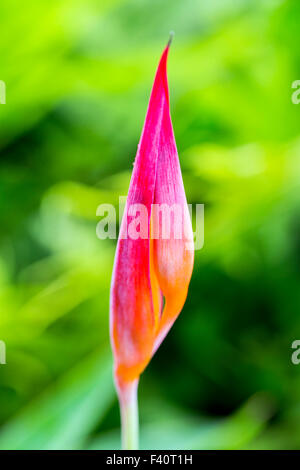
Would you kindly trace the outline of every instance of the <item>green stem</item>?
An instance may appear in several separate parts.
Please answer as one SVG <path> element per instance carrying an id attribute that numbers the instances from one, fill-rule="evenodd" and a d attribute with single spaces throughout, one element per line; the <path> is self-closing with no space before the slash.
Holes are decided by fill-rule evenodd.
<path id="1" fill-rule="evenodd" d="M 122 442 L 122 450 L 137 450 L 138 448 L 139 425 L 138 412 L 138 402 L 137 398 L 138 380 L 134 381 L 119 389 L 119 397 L 121 416 Z"/>

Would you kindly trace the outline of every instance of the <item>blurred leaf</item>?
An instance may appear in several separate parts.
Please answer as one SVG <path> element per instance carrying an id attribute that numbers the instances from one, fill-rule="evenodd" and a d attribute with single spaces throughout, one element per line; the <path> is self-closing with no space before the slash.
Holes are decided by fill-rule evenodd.
<path id="1" fill-rule="evenodd" d="M 3 427 L 0 436 L 0 449 L 74 449 L 81 446 L 89 433 L 100 421 L 114 398 L 114 392 L 112 380 L 112 371 L 110 354 L 101 352 L 85 360 L 56 383 L 52 385 L 48 391 L 44 392 L 42 396 L 35 399 L 25 410 Z"/>
<path id="2" fill-rule="evenodd" d="M 259 395 L 252 398 L 238 411 L 231 416 L 223 420 L 198 422 L 198 419 L 180 415 L 172 418 L 167 421 L 159 421 L 141 427 L 141 449 L 171 449 L 175 450 L 194 449 L 242 449 L 258 435 L 265 426 L 273 411 L 270 407 L 269 400 Z M 89 446 L 90 449 L 120 449 L 119 432 L 114 433 L 110 433 L 106 435 L 97 437 Z"/>

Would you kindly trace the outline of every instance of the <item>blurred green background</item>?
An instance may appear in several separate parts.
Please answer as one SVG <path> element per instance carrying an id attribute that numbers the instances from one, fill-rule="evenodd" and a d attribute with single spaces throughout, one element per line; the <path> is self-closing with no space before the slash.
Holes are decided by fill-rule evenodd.
<path id="1" fill-rule="evenodd" d="M 292 82 L 300 78 L 300 53 L 299 42 L 300 4 L 298 0 L 43 0 L 0 0 L 0 77 L 7 85 L 6 105 L 0 105 L 0 337 L 7 345 L 7 365 L 0 365 L 0 449 L 116 449 L 120 447 L 118 406 L 112 380 L 108 325 L 109 285 L 116 241 L 96 239 L 96 207 L 102 203 L 118 203 L 119 194 L 125 196 L 158 60 L 172 29 L 176 32 L 169 59 L 169 79 L 172 116 L 188 202 L 205 204 L 205 246 L 196 253 L 195 266 L 187 302 L 180 317 L 140 381 L 141 448 L 190 449 L 300 449 L 300 367 L 291 363 L 291 342 L 300 337 L 300 154 L 299 107 L 291 103 Z"/>

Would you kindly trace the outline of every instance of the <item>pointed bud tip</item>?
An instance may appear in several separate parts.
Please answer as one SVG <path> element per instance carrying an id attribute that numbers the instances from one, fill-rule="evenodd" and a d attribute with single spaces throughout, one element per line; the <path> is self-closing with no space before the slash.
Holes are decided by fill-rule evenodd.
<path id="1" fill-rule="evenodd" d="M 169 36 L 169 40 L 167 46 L 167 47 L 171 47 L 170 46 L 174 37 L 175 33 L 174 31 L 170 31 Z"/>

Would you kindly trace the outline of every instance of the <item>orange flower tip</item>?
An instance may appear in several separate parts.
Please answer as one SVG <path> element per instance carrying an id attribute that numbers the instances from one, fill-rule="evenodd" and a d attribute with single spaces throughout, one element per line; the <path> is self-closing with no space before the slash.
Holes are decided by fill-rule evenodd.
<path id="1" fill-rule="evenodd" d="M 169 48 L 172 42 L 175 35 L 175 32 L 174 31 L 170 31 L 169 36 L 169 40 L 167 44 L 168 49 Z"/>

